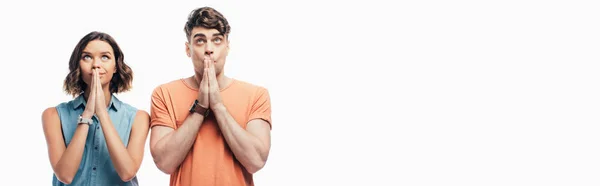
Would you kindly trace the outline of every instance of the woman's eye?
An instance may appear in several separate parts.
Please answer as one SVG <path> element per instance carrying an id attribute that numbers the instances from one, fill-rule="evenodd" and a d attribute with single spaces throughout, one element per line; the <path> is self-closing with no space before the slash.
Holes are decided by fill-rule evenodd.
<path id="1" fill-rule="evenodd" d="M 85 57 L 84 55 L 82 59 L 88 61 L 86 60 L 91 60 L 91 57 L 89 55 L 85 55 Z"/>
<path id="2" fill-rule="evenodd" d="M 102 59 L 104 61 L 109 60 L 107 59 L 111 59 L 107 56 L 102 56 L 101 60 Z"/>

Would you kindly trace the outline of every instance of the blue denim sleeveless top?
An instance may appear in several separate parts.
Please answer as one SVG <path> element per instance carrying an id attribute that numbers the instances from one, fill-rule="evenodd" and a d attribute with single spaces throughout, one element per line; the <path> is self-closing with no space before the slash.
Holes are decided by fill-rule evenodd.
<path id="1" fill-rule="evenodd" d="M 83 186 L 138 186 L 137 176 L 128 182 L 123 182 L 117 173 L 114 167 L 108 151 L 105 139 L 98 118 L 93 116 L 93 124 L 89 129 L 81 162 L 78 170 L 70 185 Z M 107 110 L 111 120 L 123 143 L 127 147 L 131 130 L 137 109 L 127 104 L 122 102 L 112 95 L 110 103 Z M 71 101 L 62 103 L 56 107 L 60 119 L 64 139 L 67 146 L 71 141 L 78 124 L 78 119 L 85 109 L 86 101 L 82 93 L 81 95 Z M 59 181 L 55 175 L 53 175 L 53 186 L 61 186 L 68 185 Z"/>

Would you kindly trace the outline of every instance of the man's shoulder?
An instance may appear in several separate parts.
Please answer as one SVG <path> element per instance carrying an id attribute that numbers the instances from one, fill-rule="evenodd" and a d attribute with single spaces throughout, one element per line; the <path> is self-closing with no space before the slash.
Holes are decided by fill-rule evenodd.
<path id="1" fill-rule="evenodd" d="M 236 87 L 237 86 L 238 89 L 242 89 L 246 90 L 250 92 L 263 91 L 267 91 L 267 89 L 263 86 L 257 84 L 251 83 L 247 81 L 236 79 L 234 79 L 234 83 Z"/>
<path id="2" fill-rule="evenodd" d="M 180 89 L 185 86 L 182 79 L 177 79 L 159 85 L 153 90 L 153 94 L 164 92 L 174 91 Z"/>
<path id="3" fill-rule="evenodd" d="M 235 87 L 233 91 L 235 91 L 237 97 L 245 97 L 248 99 L 257 100 L 255 99 L 260 99 L 263 97 L 269 97 L 269 91 L 264 86 L 253 83 L 246 81 L 235 79 L 234 80 L 233 87 Z"/>

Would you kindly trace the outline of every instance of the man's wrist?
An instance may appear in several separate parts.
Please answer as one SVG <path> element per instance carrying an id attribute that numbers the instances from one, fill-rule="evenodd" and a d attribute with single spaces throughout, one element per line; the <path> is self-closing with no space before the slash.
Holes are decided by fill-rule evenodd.
<path id="1" fill-rule="evenodd" d="M 224 104 L 220 103 L 219 103 L 209 108 L 214 112 L 222 112 L 226 111 L 226 108 Z"/>
<path id="2" fill-rule="evenodd" d="M 189 111 L 193 113 L 197 113 L 205 117 L 209 116 L 210 108 L 206 107 L 202 107 L 204 106 L 200 105 L 198 100 L 194 100 L 194 102 L 191 107 Z"/>
<path id="3" fill-rule="evenodd" d="M 197 117 L 202 116 L 204 118 L 208 117 L 206 116 L 201 113 L 195 112 L 191 112 L 190 115 L 191 116 Z"/>

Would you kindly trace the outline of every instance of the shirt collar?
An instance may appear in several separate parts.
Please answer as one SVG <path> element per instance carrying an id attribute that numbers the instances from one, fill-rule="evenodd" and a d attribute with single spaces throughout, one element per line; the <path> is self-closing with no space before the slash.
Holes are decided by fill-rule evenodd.
<path id="1" fill-rule="evenodd" d="M 113 95 L 115 94 L 111 94 L 111 100 L 108 108 L 111 108 L 117 111 L 121 108 L 122 102 Z M 81 94 L 74 100 L 73 101 L 74 109 L 76 109 L 80 107 L 85 107 L 86 103 L 86 101 L 83 94 Z"/>

